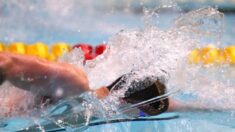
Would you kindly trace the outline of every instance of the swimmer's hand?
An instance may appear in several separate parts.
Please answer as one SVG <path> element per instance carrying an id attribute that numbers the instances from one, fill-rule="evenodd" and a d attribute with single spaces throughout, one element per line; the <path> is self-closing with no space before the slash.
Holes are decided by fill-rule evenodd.
<path id="1" fill-rule="evenodd" d="M 0 52 L 0 83 L 2 83 L 6 80 L 11 82 L 14 85 L 19 88 L 30 91 L 33 93 L 45 96 L 62 98 L 66 96 L 77 95 L 84 92 L 89 90 L 88 84 L 88 80 L 84 72 L 80 69 L 74 66 L 68 64 L 62 63 L 56 63 L 30 56 L 17 54 L 6 52 Z"/>

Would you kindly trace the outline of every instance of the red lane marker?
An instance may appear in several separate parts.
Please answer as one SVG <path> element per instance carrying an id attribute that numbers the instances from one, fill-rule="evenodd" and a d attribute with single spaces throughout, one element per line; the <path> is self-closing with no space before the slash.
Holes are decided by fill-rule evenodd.
<path id="1" fill-rule="evenodd" d="M 95 52 L 97 55 L 101 55 L 106 49 L 106 45 L 104 44 L 99 44 L 97 47 L 96 45 Z"/>
<path id="2" fill-rule="evenodd" d="M 101 44 L 97 45 L 94 49 L 90 44 L 82 43 L 80 43 L 75 45 L 71 48 L 73 49 L 77 48 L 81 48 L 83 52 L 85 59 L 86 60 L 91 60 L 95 58 L 99 55 L 100 55 L 105 51 L 106 47 L 106 46 L 105 44 Z"/>

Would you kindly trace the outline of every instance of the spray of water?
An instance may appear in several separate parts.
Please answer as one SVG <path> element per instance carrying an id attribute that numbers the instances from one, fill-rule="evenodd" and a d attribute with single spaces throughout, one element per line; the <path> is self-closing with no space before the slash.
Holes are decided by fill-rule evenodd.
<path id="1" fill-rule="evenodd" d="M 187 55 L 191 49 L 202 46 L 202 43 L 209 38 L 219 46 L 223 30 L 223 14 L 212 8 L 205 8 L 190 12 L 181 16 L 175 20 L 172 28 L 164 31 L 156 27 L 150 26 L 145 27 L 143 30 L 123 30 L 110 39 L 108 43 L 109 47 L 104 54 L 93 61 L 89 61 L 85 66 L 79 65 L 83 67 L 87 73 L 91 88 L 98 88 L 101 86 L 106 86 L 122 75 L 131 71 L 138 71 L 136 75 L 129 78 L 129 83 L 133 80 L 137 80 L 141 81 L 141 78 L 149 77 L 156 77 L 156 75 L 165 79 L 168 87 L 168 91 L 173 91 L 178 89 L 182 90 L 179 96 L 175 98 L 184 103 L 189 107 L 201 109 L 218 109 L 223 110 L 234 109 L 233 105 L 234 85 L 231 79 L 233 75 L 231 72 L 233 68 L 226 66 L 219 66 L 213 65 L 209 66 L 197 65 L 190 65 L 187 61 Z M 114 94 L 117 96 L 122 97 L 126 89 Z M 189 95 L 190 96 L 186 101 L 185 98 Z M 131 84 L 126 83 L 126 87 Z"/>
<path id="2" fill-rule="evenodd" d="M 0 112 L 0 117 L 9 117 L 13 116 L 26 115 L 31 111 L 34 106 L 34 97 L 30 92 L 19 89 L 11 85 L 10 83 L 6 82 L 0 88 L 0 99 L 1 103 Z M 17 99 L 20 102 L 16 102 Z M 8 97 L 10 94 L 11 98 Z M 17 94 L 20 93 L 22 94 Z"/>
<path id="3" fill-rule="evenodd" d="M 193 95 L 184 103 L 200 107 L 208 106 L 209 108 L 230 109 L 235 109 L 233 100 L 234 94 L 234 85 L 232 79 L 234 77 L 233 68 L 227 66 L 223 67 L 216 66 L 213 68 L 209 66 L 205 67 L 201 65 L 197 66 L 187 64 L 187 55 L 192 48 L 199 47 L 202 42 L 198 36 L 204 40 L 209 40 L 203 36 L 208 36 L 218 45 L 220 39 L 223 27 L 223 15 L 215 9 L 211 8 L 207 8 L 205 9 L 201 9 L 184 14 L 174 21 L 172 27 L 166 30 L 162 30 L 157 27 L 152 25 L 148 21 L 146 26 L 142 29 L 126 29 L 119 32 L 108 40 L 108 47 L 104 54 L 91 61 L 87 61 L 87 63 L 83 66 L 83 56 L 81 50 L 77 49 L 74 50 L 70 53 L 64 55 L 61 60 L 83 68 L 87 74 L 90 83 L 90 87 L 93 89 L 108 85 L 123 74 L 135 71 L 135 75 L 128 78 L 127 82 L 130 82 L 134 80 L 140 81 L 146 77 L 151 77 L 151 79 L 162 78 L 168 87 L 167 88 L 168 92 L 180 89 L 181 93 L 176 99 L 182 101 L 186 98 L 181 98 L 181 95 Z M 106 118 L 111 116 L 107 114 L 118 112 L 116 107 L 120 105 L 118 98 L 123 97 L 126 90 L 130 83 L 127 83 L 126 87 L 114 94 L 109 96 L 101 102 L 96 102 L 100 104 L 98 108 L 93 102 L 97 99 L 86 99 L 91 100 L 83 104 L 86 109 L 84 114 L 87 124 L 91 116 L 96 115 Z M 69 22 L 74 14 L 72 13 L 76 9 L 73 2 L 67 2 L 50 7 L 50 5 L 56 5 L 51 1 L 50 1 L 44 11 L 49 10 L 50 14 L 37 14 L 47 17 L 51 20 L 50 22 L 39 20 L 40 25 L 47 27 L 53 27 L 55 28 L 66 21 L 56 19 L 60 16 Z M 27 11 L 31 9 L 33 13 L 37 11 L 34 6 L 28 6 L 31 8 L 23 9 L 23 7 L 28 3 L 24 1 L 23 5 L 14 3 L 12 0 L 10 4 L 4 8 L 7 13 L 8 6 L 13 6 L 20 10 Z M 5 36 L 8 36 L 5 41 L 11 41 L 17 38 L 9 34 L 12 30 L 4 30 Z M 64 26 L 64 30 L 77 30 L 77 24 L 73 23 L 68 25 Z M 15 20 L 17 16 L 0 21 L 5 24 L 8 27 L 12 26 L 11 25 L 10 21 Z M 150 11 L 144 10 L 148 18 L 159 15 L 154 11 Z M 61 120 L 54 120 L 54 118 L 48 118 L 55 122 L 60 124 Z M 65 4 L 72 4 L 67 6 L 61 10 L 61 6 Z M 26 25 L 23 20 L 19 21 L 22 25 Z M 31 19 L 36 21 L 38 16 L 36 16 Z M 37 5 L 42 6 L 46 1 Z M 26 12 L 21 12 L 17 15 L 21 15 Z M 2 16 L 8 17 L 5 12 Z M 75 106 L 74 113 L 78 111 Z M 55 16 L 54 19 L 48 16 Z M 27 39 L 22 36 L 22 40 Z"/>
<path id="4" fill-rule="evenodd" d="M 106 110 L 115 109 L 119 103 L 118 99 L 123 96 L 128 87 L 133 80 L 140 81 L 147 77 L 151 78 L 153 80 L 160 79 L 166 83 L 168 79 L 170 79 L 169 75 L 176 72 L 178 67 L 181 67 L 183 63 L 186 63 L 187 59 L 185 59 L 189 51 L 194 45 L 197 41 L 189 37 L 185 31 L 175 28 L 169 29 L 165 31 L 153 26 L 148 25 L 142 30 L 123 30 L 117 34 L 108 41 L 108 47 L 104 54 L 96 58 L 95 60 L 89 61 L 84 65 L 81 63 L 77 64 L 77 66 L 82 67 L 86 72 L 90 83 L 90 87 L 94 89 L 98 88 L 102 86 L 106 86 L 115 80 L 122 75 L 130 72 L 135 71 L 134 75 L 129 77 L 127 80 L 126 86 L 122 89 L 109 96 L 104 102 L 117 102 L 116 104 L 112 103 L 107 105 L 103 105 Z M 79 59 L 82 54 L 81 52 L 73 51 L 67 55 L 71 57 L 61 60 L 72 64 L 77 63 L 73 61 Z M 169 91 L 176 90 L 170 88 L 167 90 Z"/>

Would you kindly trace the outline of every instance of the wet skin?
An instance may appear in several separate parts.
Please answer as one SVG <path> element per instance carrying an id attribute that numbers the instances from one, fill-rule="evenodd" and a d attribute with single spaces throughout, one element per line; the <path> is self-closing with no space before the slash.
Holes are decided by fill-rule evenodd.
<path id="1" fill-rule="evenodd" d="M 5 77 L 5 81 L 10 81 L 14 85 L 19 88 L 30 91 L 36 94 L 39 94 L 44 96 L 57 97 L 63 96 L 64 97 L 82 93 L 82 92 L 90 90 L 88 84 L 88 80 L 84 72 L 80 69 L 71 65 L 64 63 L 57 63 L 51 62 L 34 57 L 30 56 L 15 54 L 10 53 L 6 52 L 0 52 L 0 70 Z M 62 93 L 60 92 L 64 93 L 62 95 L 58 95 Z"/>
<path id="2" fill-rule="evenodd" d="M 44 96 L 49 97 L 55 100 L 57 100 L 62 98 L 80 94 L 87 91 L 93 91 L 89 87 L 89 83 L 86 75 L 82 69 L 66 63 L 58 63 L 52 62 L 35 57 L 31 56 L 16 54 L 11 53 L 7 52 L 0 52 L 0 70 L 3 78 L 2 82 L 7 81 L 11 82 L 15 86 L 21 89 L 26 90 L 31 92 L 39 97 L 43 97 Z M 109 90 L 105 87 L 101 87 L 95 91 L 98 97 L 101 98 L 105 97 L 109 94 Z M 13 102 L 12 108 L 19 100 L 14 94 L 10 94 L 13 96 L 8 98 Z M 171 102 L 169 107 L 171 110 L 172 104 Z M 17 94 L 20 95 L 20 93 Z"/>

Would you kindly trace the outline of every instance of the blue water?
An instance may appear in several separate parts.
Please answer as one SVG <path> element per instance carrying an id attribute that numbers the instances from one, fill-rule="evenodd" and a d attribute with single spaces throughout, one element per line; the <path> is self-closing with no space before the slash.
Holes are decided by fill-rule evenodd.
<path id="1" fill-rule="evenodd" d="M 106 17 L 97 18 L 97 16 L 91 19 L 92 21 L 83 25 L 76 25 L 72 31 L 69 26 L 60 28 L 57 24 L 53 27 L 49 27 L 54 24 L 51 18 L 49 24 L 41 23 L 39 18 L 38 24 L 36 17 L 24 17 L 24 20 L 19 20 L 18 26 L 12 26 L 16 23 L 6 23 L 10 21 L 16 21 L 17 18 L 6 19 L 5 21 L 1 21 L 2 26 L 0 28 L 4 32 L 0 35 L 3 42 L 24 41 L 22 42 L 32 43 L 36 41 L 41 41 L 50 44 L 60 41 L 66 42 L 72 44 L 79 42 L 86 42 L 95 45 L 106 41 L 116 33 L 123 29 L 130 29 L 143 28 L 142 16 L 138 14 L 134 15 L 126 14 L 125 15 L 116 13 L 113 17 L 109 15 Z M 200 132 L 205 131 L 222 132 L 228 132 L 235 131 L 235 120 L 233 112 L 225 111 L 217 112 L 219 111 L 196 111 L 194 112 L 185 112 L 179 113 L 175 112 L 162 114 L 157 116 L 149 117 L 145 119 L 156 119 L 151 121 L 147 120 L 143 121 L 139 120 L 135 121 L 117 122 L 104 123 L 97 125 L 94 124 L 84 129 L 85 132 L 104 131 L 123 132 L 127 131 L 142 132 L 144 131 L 149 132 L 161 131 L 159 132 L 170 132 L 174 131 L 179 132 Z M 29 127 L 33 125 L 46 123 L 49 121 L 39 118 L 36 122 L 32 118 L 24 117 L 14 117 L 3 121 L 0 125 L 0 131 L 14 131 Z M 231 14 L 225 14 L 224 21 L 224 34 L 222 40 L 222 46 L 234 44 L 235 40 L 234 36 L 235 32 L 234 24 L 235 22 L 235 14 L 229 13 Z M 162 14 L 158 23 L 153 23 L 164 29 L 166 29 L 175 17 L 179 15 L 178 13 Z M 90 29 L 90 25 L 99 26 L 100 19 L 108 26 L 114 27 L 114 29 L 106 29 L 104 30 L 95 28 L 88 31 L 82 29 L 78 26 L 83 26 Z M 67 25 L 71 23 L 75 23 L 83 20 L 74 16 L 60 23 Z M 22 38 L 21 33 L 15 32 L 18 30 L 23 30 L 25 34 Z M 37 24 L 31 24 L 27 25 L 29 19 L 30 19 Z M 189 97 L 184 97 L 185 99 L 192 98 L 191 96 Z M 78 131 L 76 129 L 71 129 L 68 130 Z M 59 130 L 66 130 L 63 128 Z"/>
<path id="2" fill-rule="evenodd" d="M 10 0 L 11 1 L 3 1 L 0 7 L 1 11 L 0 15 L 1 19 L 0 24 L 0 30 L 2 31 L 0 35 L 0 41 L 7 43 L 21 41 L 29 44 L 40 41 L 50 44 L 61 41 L 73 44 L 80 42 L 84 42 L 96 45 L 105 41 L 107 42 L 109 38 L 118 32 L 123 29 L 130 29 L 143 28 L 144 23 L 142 14 L 133 12 L 134 8 L 141 8 L 140 1 L 134 1 L 130 3 L 130 11 L 125 11 L 126 6 L 125 2 L 116 3 L 114 0 L 110 3 L 104 4 L 98 2 L 94 2 L 91 4 L 85 2 L 81 2 L 81 7 L 73 5 L 73 0 L 68 2 L 64 1 L 57 3 L 54 1 L 49 2 L 45 1 L 37 1 L 39 0 L 29 1 L 23 0 L 22 3 L 16 3 Z M 207 7 L 210 5 L 214 7 L 217 5 L 222 8 L 229 8 L 234 7 L 234 2 L 228 0 L 227 2 L 212 2 L 208 0 L 201 2 L 186 1 L 178 3 L 182 9 Z M 225 15 L 225 35 L 223 39 L 224 44 L 227 45 L 232 44 L 234 40 L 233 34 L 235 33 L 234 28 L 235 14 L 230 13 Z M 172 11 L 172 12 L 161 15 L 153 20 L 152 22 L 162 28 L 166 28 L 169 27 L 170 23 L 179 13 Z M 142 7 L 148 7 L 152 10 L 154 6 L 159 6 L 159 2 L 151 1 L 151 0 L 146 2 L 146 4 Z M 119 5 L 121 9 L 115 7 Z M 166 3 L 171 3 L 167 1 Z"/>
<path id="3" fill-rule="evenodd" d="M 169 132 L 175 131 L 178 132 L 186 132 L 190 131 L 194 132 L 209 131 L 222 132 L 220 131 L 226 132 L 230 132 L 235 130 L 235 124 L 234 126 L 235 118 L 231 117 L 231 113 L 227 112 L 198 112 L 194 111 L 196 112 L 182 113 L 173 112 L 171 113 L 167 113 L 156 116 L 145 118 L 141 120 L 129 121 L 120 121 L 121 119 L 116 122 L 113 122 L 91 123 L 89 127 L 80 126 L 76 128 L 72 127 L 68 128 L 58 127 L 59 126 L 45 130 L 51 131 L 54 130 L 59 131 L 57 130 L 64 131 L 75 131 L 82 130 L 86 132 L 101 131 L 106 132 L 104 131 L 121 132 L 119 131 L 126 132 L 132 131 L 139 132 L 156 132 L 154 131 Z M 43 120 L 39 120 L 36 122 L 35 120 L 28 118 L 13 118 L 4 121 L 6 122 L 1 125 L 0 131 L 22 131 L 22 128 L 27 128 L 31 126 L 35 126 L 35 128 L 43 127 Z M 34 129 L 34 130 L 39 130 L 39 129 Z M 28 129 L 24 129 L 24 131 L 26 130 Z"/>
<path id="4" fill-rule="evenodd" d="M 155 117 L 150 117 L 153 118 L 161 118 L 179 116 L 178 118 L 168 120 L 150 121 L 146 121 L 118 123 L 108 124 L 96 126 L 92 126 L 87 129 L 86 132 L 92 132 L 97 130 L 102 131 L 109 131 L 110 129 L 115 132 L 118 132 L 123 131 L 123 132 L 127 131 L 144 132 L 142 131 L 149 132 L 153 132 L 157 131 L 164 132 L 173 132 L 171 131 L 180 132 L 198 132 L 207 131 L 222 132 L 220 131 L 226 132 L 230 132 L 235 130 L 234 126 L 235 118 L 229 119 L 230 118 L 229 114 L 225 113 L 209 112 L 193 112 L 191 113 L 168 113 L 160 115 Z M 227 121 L 227 125 L 225 120 L 229 120 L 231 121 Z M 219 120 L 221 122 L 219 122 L 215 120 Z"/>

